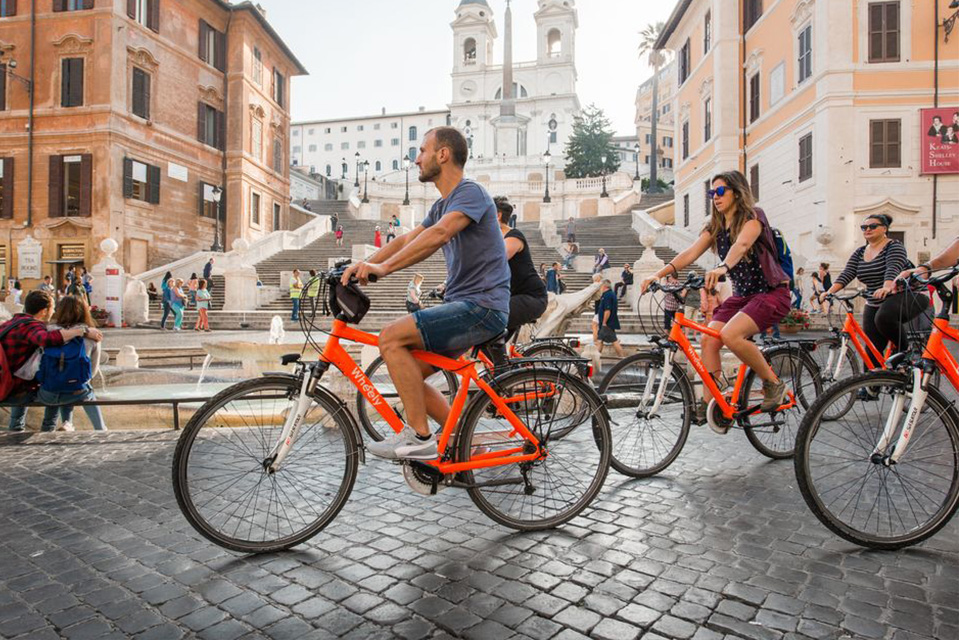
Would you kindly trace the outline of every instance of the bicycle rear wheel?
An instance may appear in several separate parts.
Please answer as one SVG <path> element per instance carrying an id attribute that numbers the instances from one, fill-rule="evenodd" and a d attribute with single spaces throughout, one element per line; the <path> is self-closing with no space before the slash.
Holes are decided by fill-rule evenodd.
<path id="1" fill-rule="evenodd" d="M 646 477 L 654 475 L 668 467 L 680 453 L 688 436 L 694 402 L 692 389 L 678 366 L 673 368 L 671 378 L 667 383 L 664 396 L 656 415 L 650 416 L 649 412 L 663 376 L 663 356 L 646 353 L 633 355 L 620 361 L 605 376 L 599 388 L 599 394 L 605 398 L 611 421 L 612 441 L 612 465 L 618 472 L 633 477 Z"/>
<path id="2" fill-rule="evenodd" d="M 402 420 L 403 417 L 403 406 L 382 357 L 378 357 L 370 365 L 365 372 L 373 385 Z M 375 441 L 381 441 L 388 435 L 394 433 L 392 428 L 366 399 L 362 392 L 358 390 L 356 397 L 357 414 L 365 432 Z M 455 374 L 444 370 L 440 370 L 426 379 L 427 383 L 439 390 L 445 397 L 448 403 L 452 402 L 458 388 L 458 380 Z M 435 432 L 442 427 L 430 419 L 431 430 Z"/>
<path id="3" fill-rule="evenodd" d="M 897 549 L 922 542 L 944 527 L 959 507 L 959 416 L 940 390 L 930 387 L 924 411 L 919 416 L 906 451 L 896 464 L 888 466 L 871 458 L 882 434 L 896 395 L 906 394 L 904 410 L 908 410 L 912 379 L 900 373 L 883 371 L 864 374 L 835 385 L 816 401 L 803 420 L 798 434 L 795 467 L 798 484 L 804 499 L 816 517 L 829 529 L 844 539 L 862 546 L 878 549 Z M 824 420 L 835 404 L 846 403 L 849 397 L 854 398 L 853 405 L 846 415 L 837 420 Z M 904 412 L 886 454 L 894 447 L 905 417 Z"/>
<path id="4" fill-rule="evenodd" d="M 280 437 L 287 414 L 295 409 L 299 388 L 294 377 L 267 376 L 235 384 L 208 400 L 189 421 L 178 441 L 173 460 L 173 485 L 178 504 L 190 524 L 203 536 L 226 549 L 252 553 L 272 552 L 297 545 L 317 534 L 339 513 L 351 491 L 357 474 L 358 443 L 346 409 L 320 394 L 314 397 L 292 449 L 276 473 L 267 473 L 264 463 Z"/>
<path id="5" fill-rule="evenodd" d="M 538 460 L 464 471 L 461 475 L 463 482 L 470 484 L 469 495 L 480 510 L 496 522 L 518 530 L 528 531 L 552 528 L 569 521 L 591 503 L 601 489 L 608 472 L 610 457 L 610 436 L 609 425 L 600 399 L 590 387 L 577 378 L 556 369 L 537 366 L 505 373 L 494 380 L 493 386 L 515 414 L 546 446 L 547 456 Z M 459 461 L 469 461 L 472 456 L 524 446 L 528 441 L 518 434 L 493 404 L 489 396 L 484 393 L 475 398 L 461 424 L 457 447 Z"/>
<path id="6" fill-rule="evenodd" d="M 785 382 L 788 390 L 795 396 L 795 406 L 787 410 L 743 416 L 740 420 L 747 438 L 757 451 L 773 459 L 784 459 L 794 456 L 796 434 L 804 414 L 822 392 L 822 381 L 818 373 L 818 367 L 806 353 L 797 348 L 785 346 L 769 349 L 765 353 L 768 362 L 778 377 Z M 762 381 L 754 371 L 750 371 L 745 379 L 739 403 L 740 410 L 762 402 Z"/>

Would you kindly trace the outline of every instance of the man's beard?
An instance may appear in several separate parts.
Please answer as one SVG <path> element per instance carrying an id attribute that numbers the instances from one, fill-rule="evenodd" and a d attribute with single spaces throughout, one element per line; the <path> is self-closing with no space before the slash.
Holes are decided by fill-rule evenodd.
<path id="1" fill-rule="evenodd" d="M 422 183 L 433 182 L 436 177 L 440 175 L 441 171 L 439 164 L 434 161 L 430 164 L 421 166 L 418 180 Z"/>

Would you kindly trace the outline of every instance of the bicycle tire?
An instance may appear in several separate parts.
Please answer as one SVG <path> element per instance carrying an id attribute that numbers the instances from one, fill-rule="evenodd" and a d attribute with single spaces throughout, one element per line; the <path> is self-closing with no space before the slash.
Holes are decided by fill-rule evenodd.
<path id="1" fill-rule="evenodd" d="M 580 357 L 577 351 L 565 343 L 558 341 L 542 341 L 520 346 L 519 350 L 522 356 L 527 358 L 548 357 Z"/>
<path id="2" fill-rule="evenodd" d="M 280 469 L 274 475 L 265 472 L 263 462 L 281 432 L 289 405 L 299 390 L 297 380 L 290 376 L 274 375 L 241 382 L 222 391 L 206 402 L 192 417 L 180 435 L 173 457 L 173 488 L 180 509 L 190 524 L 205 538 L 224 548 L 245 553 L 263 553 L 283 550 L 304 542 L 317 534 L 336 517 L 351 493 L 357 473 L 359 450 L 352 419 L 344 406 L 321 394 L 315 394 L 296 442 Z M 310 506 L 328 503 L 321 513 L 316 511 L 286 532 L 282 530 L 280 508 L 274 515 L 275 533 L 271 532 L 271 507 L 267 505 L 265 516 L 260 498 L 261 483 L 270 483 L 264 502 L 272 496 L 300 504 L 282 505 L 284 517 Z M 296 470 L 308 474 L 311 480 L 330 478 L 332 482 L 315 486 L 283 484 Z M 245 459 L 230 471 L 223 461 L 235 454 Z M 257 483 L 234 499 L 237 483 Z M 231 534 L 227 531 L 241 507 L 242 511 Z M 245 521 L 249 526 L 244 538 L 238 534 Z M 223 468 L 223 474 L 210 477 L 210 473 Z M 261 406 L 264 413 L 255 414 Z M 235 504 L 231 513 L 225 511 Z"/>
<path id="3" fill-rule="evenodd" d="M 657 380 L 662 374 L 663 355 L 640 353 L 625 358 L 616 364 L 605 376 L 599 387 L 599 394 L 605 398 L 610 417 L 613 442 L 611 464 L 615 470 L 627 476 L 639 478 L 652 476 L 666 469 L 680 454 L 688 437 L 694 404 L 693 390 L 685 374 L 679 366 L 674 366 L 671 373 L 672 386 L 667 388 L 662 406 L 678 407 L 682 413 L 661 419 L 659 426 L 652 426 L 649 418 L 638 416 L 647 378 L 637 377 L 641 372 L 637 370 L 645 364 L 648 372 L 658 369 Z M 645 454 L 652 447 L 654 457 L 646 458 Z"/>
<path id="4" fill-rule="evenodd" d="M 822 381 L 823 388 L 827 389 L 838 381 L 857 376 L 862 372 L 863 364 L 851 343 L 848 344 L 844 358 L 845 363 L 841 368 L 838 376 L 834 375 L 836 368 L 834 361 L 832 371 L 827 371 L 826 367 L 832 351 L 838 351 L 841 345 L 840 337 L 828 337 L 816 341 L 812 357 L 819 367 Z M 854 399 L 850 398 L 846 406 L 838 405 L 827 419 L 838 419 L 844 416 L 852 406 Z"/>
<path id="5" fill-rule="evenodd" d="M 574 518 L 595 499 L 602 487 L 609 470 L 611 440 L 608 422 L 599 396 L 583 380 L 556 369 L 539 367 L 509 371 L 495 378 L 494 387 L 502 397 L 531 391 L 535 394 L 547 382 L 559 390 L 549 398 L 552 407 L 549 421 L 530 420 L 541 416 L 538 399 L 512 402 L 509 407 L 538 437 L 546 440 L 548 453 L 544 460 L 463 471 L 460 476 L 467 485 L 500 480 L 517 484 L 498 487 L 469 486 L 468 494 L 479 509 L 493 520 L 507 527 L 522 531 L 532 531 L 554 528 Z M 474 451 L 492 452 L 498 447 L 515 447 L 526 440 L 513 435 L 512 426 L 502 418 L 503 426 L 492 424 L 499 415 L 491 416 L 492 401 L 485 392 L 473 398 L 460 425 L 456 448 L 458 461 L 467 461 Z M 590 477 L 582 491 L 569 505 L 555 513 L 546 514 L 548 500 L 553 506 L 563 497 L 573 495 L 572 483 L 563 484 L 563 496 L 547 495 L 554 480 L 552 473 Z M 557 431 L 562 437 L 553 437 L 558 407 L 563 410 L 563 416 L 575 427 L 561 426 Z M 522 481 L 523 469 L 534 476 L 534 494 L 526 494 Z M 577 473 L 569 466 L 576 461 L 590 464 L 591 471 Z M 542 516 L 534 516 L 535 502 L 541 496 Z M 495 504 L 497 495 L 503 495 L 508 508 Z"/>
<path id="6" fill-rule="evenodd" d="M 816 401 L 803 419 L 797 439 L 797 455 L 794 463 L 798 486 L 806 504 L 821 523 L 841 538 L 864 547 L 883 550 L 894 550 L 920 543 L 946 526 L 959 507 L 959 414 L 939 389 L 930 386 L 926 406 L 933 411 L 923 411 L 913 431 L 909 447 L 896 465 L 888 466 L 872 462 L 870 457 L 882 431 L 888 410 L 886 404 L 894 392 L 912 389 L 911 377 L 899 372 L 880 371 L 866 373 L 835 385 Z M 862 504 L 871 503 L 874 508 L 895 508 L 904 493 L 910 496 L 909 509 L 887 517 L 867 515 L 863 522 L 853 522 L 857 512 L 845 513 L 851 505 L 851 497 L 841 509 L 838 501 L 844 497 L 826 498 L 828 482 L 841 482 L 849 477 L 847 485 L 876 493 Z M 832 403 L 868 387 L 878 392 L 872 400 L 857 399 L 852 411 L 858 415 L 847 420 L 823 421 L 823 415 Z M 928 513 L 917 501 L 941 493 L 943 499 L 937 499 L 925 521 L 907 531 L 893 532 L 893 524 L 905 525 L 922 511 Z M 938 441 L 931 429 L 922 429 L 925 420 L 932 420 L 941 425 L 945 438 Z M 917 484 L 941 478 L 949 486 L 940 492 L 927 485 L 917 492 Z M 843 469 L 834 469 L 848 458 L 850 469 L 842 476 Z M 836 455 L 832 450 L 841 452 L 843 448 L 859 448 L 845 456 Z M 829 466 L 828 472 L 819 470 L 820 461 L 831 459 L 839 461 L 821 463 Z M 898 430 L 893 436 L 893 444 L 899 435 Z M 887 532 L 880 531 L 881 526 L 889 527 Z"/>
<path id="7" fill-rule="evenodd" d="M 795 451 L 795 439 L 802 417 L 822 391 L 822 381 L 818 373 L 818 367 L 809 355 L 800 349 L 788 346 L 777 346 L 763 352 L 777 377 L 787 382 L 787 387 L 795 396 L 796 404 L 793 408 L 780 412 L 743 416 L 739 421 L 751 445 L 762 454 L 772 459 L 786 459 L 792 457 Z M 761 380 L 754 371 L 750 370 L 745 377 L 738 408 L 742 410 L 762 399 Z M 759 382 L 759 393 L 753 390 L 753 385 Z"/>
<path id="8" fill-rule="evenodd" d="M 388 435 L 394 433 L 392 428 L 375 409 L 372 409 L 362 392 L 357 390 L 355 404 L 359 421 L 367 435 L 375 441 L 381 441 Z M 386 402 L 392 406 L 402 420 L 403 407 L 381 356 L 378 356 L 369 366 L 364 373 L 380 392 Z M 446 370 L 439 370 L 427 379 L 427 383 L 431 384 L 442 392 L 448 403 L 452 402 L 458 388 L 458 379 L 456 375 Z M 432 432 L 438 431 L 442 426 L 435 423 L 429 418 Z M 440 385 L 432 383 L 442 381 Z M 383 374 L 385 378 L 377 378 Z"/>

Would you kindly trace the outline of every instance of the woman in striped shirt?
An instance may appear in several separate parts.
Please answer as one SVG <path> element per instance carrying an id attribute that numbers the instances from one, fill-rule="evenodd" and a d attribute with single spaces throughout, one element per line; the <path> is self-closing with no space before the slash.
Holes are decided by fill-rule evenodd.
<path id="1" fill-rule="evenodd" d="M 890 238 L 887 234 L 893 218 L 885 214 L 874 214 L 865 218 L 861 227 L 866 244 L 856 250 L 835 282 L 823 295 L 837 292 L 857 278 L 866 289 L 867 299 L 862 322 L 863 330 L 876 348 L 881 352 L 885 350 L 887 343 L 892 342 L 898 351 L 904 351 L 908 345 L 905 325 L 928 308 L 928 300 L 925 296 L 909 292 L 897 291 L 896 277 L 909 265 L 905 247 L 897 240 Z"/>

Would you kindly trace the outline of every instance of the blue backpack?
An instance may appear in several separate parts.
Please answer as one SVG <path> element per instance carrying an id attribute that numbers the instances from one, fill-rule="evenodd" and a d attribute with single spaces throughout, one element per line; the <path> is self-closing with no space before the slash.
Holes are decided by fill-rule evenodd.
<path id="1" fill-rule="evenodd" d="M 783 235 L 778 229 L 772 228 L 771 230 L 774 238 L 777 252 L 777 257 L 781 267 L 790 280 L 790 287 L 793 287 L 794 275 L 794 267 L 790 249 Z"/>
<path id="2" fill-rule="evenodd" d="M 50 346 L 44 348 L 36 378 L 40 381 L 42 389 L 51 392 L 73 392 L 83 390 L 92 377 L 92 364 L 85 347 L 83 337 L 78 337 L 60 346 Z"/>

